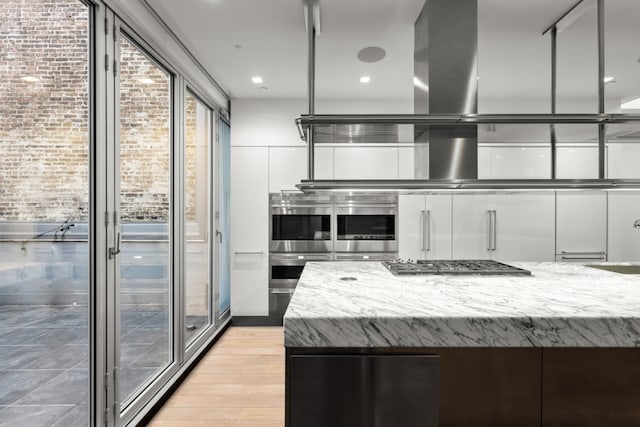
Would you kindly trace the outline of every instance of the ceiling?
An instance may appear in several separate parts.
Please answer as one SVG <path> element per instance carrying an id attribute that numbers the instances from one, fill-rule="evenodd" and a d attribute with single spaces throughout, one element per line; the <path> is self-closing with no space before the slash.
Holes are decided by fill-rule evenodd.
<path id="1" fill-rule="evenodd" d="M 302 0 L 191 0 L 183 2 L 172 0 L 146 0 L 184 41 L 232 98 L 305 98 L 307 85 L 307 43 Z M 425 0 L 319 0 L 321 31 L 317 38 L 316 71 L 316 98 L 321 99 L 413 99 L 413 26 Z M 505 100 L 509 100 L 509 112 L 548 112 L 550 88 L 550 36 L 542 36 L 542 31 L 574 4 L 576 0 L 478 0 L 478 60 L 480 113 L 505 112 Z M 597 112 L 596 102 L 579 103 L 581 99 L 597 96 L 597 76 L 596 11 L 593 7 L 558 36 L 558 112 Z M 640 27 L 635 23 L 640 15 L 640 3 L 636 0 L 606 0 L 606 74 L 616 77 L 616 82 L 607 85 L 607 96 L 613 104 L 640 96 L 640 48 L 631 41 L 640 39 Z M 364 63 L 357 59 L 358 50 L 369 46 L 380 46 L 386 51 L 386 57 L 377 63 Z M 364 75 L 372 77 L 369 84 L 360 84 L 359 78 Z M 251 83 L 252 76 L 262 76 L 263 84 Z"/>

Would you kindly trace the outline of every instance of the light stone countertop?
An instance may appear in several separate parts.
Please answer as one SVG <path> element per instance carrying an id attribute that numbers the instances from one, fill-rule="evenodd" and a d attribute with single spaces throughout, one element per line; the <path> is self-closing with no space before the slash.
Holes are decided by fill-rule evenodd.
<path id="1" fill-rule="evenodd" d="M 468 276 L 440 275 L 394 276 L 380 262 L 308 262 L 303 272 L 284 318 L 285 343 L 286 347 L 640 347 L 640 275 L 624 275 L 570 263 L 550 263 L 508 262 L 512 265 L 532 271 L 532 276 Z M 356 281 L 342 281 L 341 277 L 356 277 Z"/>

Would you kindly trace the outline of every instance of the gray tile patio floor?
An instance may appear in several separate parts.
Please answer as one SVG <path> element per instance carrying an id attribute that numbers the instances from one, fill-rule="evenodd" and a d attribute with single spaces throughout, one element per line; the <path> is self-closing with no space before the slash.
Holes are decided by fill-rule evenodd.
<path id="1" fill-rule="evenodd" d="M 0 306 L 0 426 L 63 426 L 68 427 L 88 425 L 88 359 L 87 308 L 80 306 Z M 121 396 L 130 396 L 143 383 L 168 363 L 169 354 L 166 306 L 141 305 L 128 308 L 122 312 L 121 368 Z M 186 330 L 187 336 L 199 332 L 205 318 L 187 318 L 187 323 L 199 326 L 194 330 Z"/>

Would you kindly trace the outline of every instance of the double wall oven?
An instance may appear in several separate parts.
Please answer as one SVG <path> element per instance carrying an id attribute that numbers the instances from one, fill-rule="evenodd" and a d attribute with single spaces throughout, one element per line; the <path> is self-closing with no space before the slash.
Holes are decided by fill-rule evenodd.
<path id="1" fill-rule="evenodd" d="M 317 195 L 312 196 L 299 193 L 271 193 L 270 198 L 270 254 L 269 305 L 270 317 L 275 321 L 282 318 L 303 269 L 307 261 L 360 260 L 391 260 L 397 257 L 397 195 L 358 196 L 344 195 L 339 196 Z"/>
<path id="2" fill-rule="evenodd" d="M 334 232 L 334 249 L 337 259 L 343 259 L 350 255 L 355 259 L 387 259 L 397 254 L 398 246 L 396 231 L 398 218 L 397 213 L 397 195 L 356 196 L 350 195 L 341 195 L 335 197 Z"/>

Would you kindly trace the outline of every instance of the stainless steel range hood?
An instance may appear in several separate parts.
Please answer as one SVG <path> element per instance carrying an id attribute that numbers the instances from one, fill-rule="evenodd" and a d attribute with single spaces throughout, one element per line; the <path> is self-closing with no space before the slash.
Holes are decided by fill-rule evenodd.
<path id="1" fill-rule="evenodd" d="M 477 114 L 477 0 L 427 0 L 415 24 L 414 67 L 414 114 Z M 415 157 L 419 178 L 440 179 L 477 179 L 477 126 L 439 126 L 414 126 L 416 147 Z M 428 156 L 425 155 L 426 150 L 418 145 L 428 143 Z M 428 157 L 428 177 L 425 165 Z"/>
<path id="2" fill-rule="evenodd" d="M 307 193 L 362 192 L 391 192 L 414 193 L 485 191 L 610 190 L 640 190 L 640 179 L 605 179 L 605 154 L 606 126 L 611 124 L 640 123 L 640 115 L 622 114 L 606 114 L 604 108 L 604 1 L 598 0 L 598 91 L 599 110 L 598 114 L 555 114 L 556 67 L 555 53 L 556 37 L 551 37 L 551 70 L 552 103 L 551 114 L 477 114 L 477 0 L 427 0 L 415 24 L 414 93 L 415 114 L 379 114 L 321 115 L 315 114 L 315 31 L 308 31 L 308 79 L 309 113 L 294 120 L 302 139 L 306 141 L 308 154 L 307 178 L 295 187 Z M 483 124 L 548 124 L 550 128 L 551 173 L 549 179 L 523 179 L 477 180 L 477 126 Z M 405 130 L 412 127 L 416 164 L 425 166 L 415 168 L 414 180 L 318 180 L 314 178 L 314 155 L 316 142 L 367 142 L 400 142 L 400 125 Z M 553 130 L 556 124 L 592 124 L 598 126 L 598 179 L 557 179 L 555 171 L 557 145 Z M 307 28 L 314 29 L 314 8 L 308 8 Z M 555 29 L 566 17 L 566 13 L 549 28 Z M 371 129 L 375 130 L 375 138 L 370 139 Z"/>

